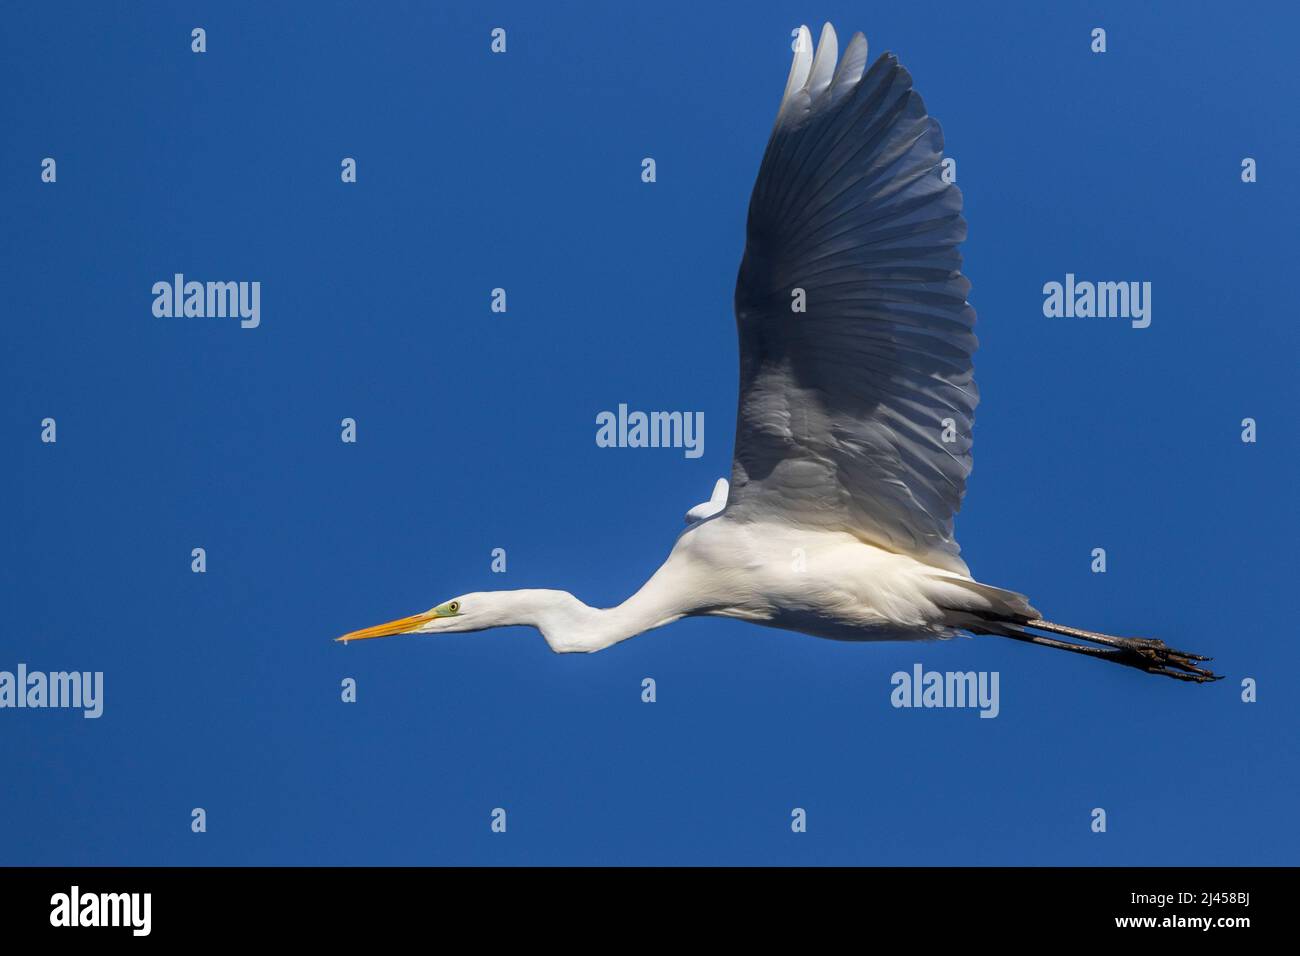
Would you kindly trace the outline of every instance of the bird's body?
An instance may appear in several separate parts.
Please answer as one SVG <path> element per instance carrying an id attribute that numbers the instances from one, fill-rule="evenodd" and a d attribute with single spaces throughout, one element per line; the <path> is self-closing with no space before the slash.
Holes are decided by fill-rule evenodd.
<path id="1" fill-rule="evenodd" d="M 616 608 L 590 608 L 567 592 L 538 589 L 464 594 L 457 601 L 465 609 L 453 619 L 460 629 L 516 625 L 537 626 L 553 650 L 563 653 L 597 651 L 686 616 L 722 616 L 838 640 L 867 641 L 949 637 L 979 622 L 979 614 L 1034 616 L 1020 595 L 979 584 L 968 576 L 927 565 L 907 555 L 891 553 L 840 532 L 808 532 L 775 524 L 748 524 L 721 517 L 702 521 L 682 532 L 665 562 L 637 592 Z M 492 613 L 479 610 L 486 604 L 494 605 Z M 437 631 L 436 621 L 426 632 Z"/>
<path id="2" fill-rule="evenodd" d="M 723 514 L 696 524 L 682 533 L 664 564 L 629 602 L 644 630 L 686 615 L 724 616 L 832 639 L 862 641 L 949 637 L 973 622 L 972 613 L 1035 615 L 1019 595 L 978 584 L 967 575 L 926 564 L 909 555 L 889 552 L 841 531 L 810 531 L 775 522 L 746 522 Z M 592 634 L 593 643 L 605 646 L 623 637 L 617 632 Z M 595 649 L 579 639 L 563 650 Z"/>
<path id="3" fill-rule="evenodd" d="M 556 652 L 591 652 L 688 615 L 726 616 L 827 638 L 858 641 L 944 638 L 963 632 L 997 635 L 1096 656 L 1185 680 L 1213 680 L 1198 656 L 1168 649 L 1159 641 L 1118 637 L 1046 623 L 1022 595 L 975 581 L 960 556 L 952 527 L 971 467 L 972 428 L 978 395 L 973 376 L 974 318 L 958 247 L 966 235 L 961 193 L 943 172 L 943 135 L 892 53 L 867 66 L 867 40 L 857 33 L 840 56 L 834 30 L 827 24 L 814 53 L 810 32 L 800 27 L 784 96 L 752 193 L 735 299 L 740 365 L 740 389 L 731 482 L 719 481 L 709 501 L 693 507 L 668 559 L 637 593 L 616 608 L 592 609 L 565 591 L 473 592 L 411 617 L 344 635 L 343 641 L 402 633 L 445 633 L 516 624 L 536 626 Z M 1030 628 L 1101 645 L 1090 647 L 1033 634 Z"/>

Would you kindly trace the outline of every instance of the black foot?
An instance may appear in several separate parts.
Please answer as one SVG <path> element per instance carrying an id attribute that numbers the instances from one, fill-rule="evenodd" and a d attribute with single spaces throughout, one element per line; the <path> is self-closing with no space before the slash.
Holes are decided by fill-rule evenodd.
<path id="1" fill-rule="evenodd" d="M 1159 640 L 1143 638 L 1116 638 L 1110 646 L 1115 649 L 1102 655 L 1116 662 L 1152 673 L 1186 681 L 1202 683 L 1215 681 L 1223 678 L 1206 668 L 1199 666 L 1199 662 L 1207 662 L 1211 658 L 1171 648 Z"/>

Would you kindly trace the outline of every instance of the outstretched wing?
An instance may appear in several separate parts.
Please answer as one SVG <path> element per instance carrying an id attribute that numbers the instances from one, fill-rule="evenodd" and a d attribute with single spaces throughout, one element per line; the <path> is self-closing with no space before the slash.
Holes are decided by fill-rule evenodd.
<path id="1" fill-rule="evenodd" d="M 974 318 L 957 246 L 966 234 L 960 191 L 941 177 L 943 135 L 893 54 L 884 54 L 863 75 L 868 44 L 855 34 L 837 68 L 836 35 L 828 23 L 813 57 L 810 33 L 802 27 L 788 84 L 750 201 L 747 240 L 735 296 L 740 352 L 740 390 L 729 520 L 779 520 L 800 526 L 848 531 L 864 540 L 965 573 L 951 529 L 971 466 L 970 432 L 978 394 L 973 378 Z"/>

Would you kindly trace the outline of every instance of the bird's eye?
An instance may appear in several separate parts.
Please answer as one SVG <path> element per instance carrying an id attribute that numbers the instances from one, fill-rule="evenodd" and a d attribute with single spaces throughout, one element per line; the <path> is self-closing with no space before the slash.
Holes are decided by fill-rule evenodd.
<path id="1" fill-rule="evenodd" d="M 451 613 L 458 613 L 460 607 L 459 602 L 453 601 L 449 603 L 448 608 Z"/>

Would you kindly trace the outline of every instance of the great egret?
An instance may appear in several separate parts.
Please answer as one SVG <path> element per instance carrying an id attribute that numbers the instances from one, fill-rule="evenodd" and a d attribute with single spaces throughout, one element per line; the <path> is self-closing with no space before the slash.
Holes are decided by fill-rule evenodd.
<path id="1" fill-rule="evenodd" d="M 951 530 L 971 465 L 971 429 L 978 393 L 973 379 L 974 319 L 957 245 L 966 234 L 961 192 L 941 176 L 943 137 L 895 56 L 886 52 L 867 70 L 867 41 L 857 33 L 837 64 L 837 35 L 827 23 L 814 53 L 808 28 L 799 28 L 790 75 L 750 200 L 747 241 L 735 293 L 740 362 L 740 390 L 731 484 L 720 478 L 710 500 L 693 508 L 667 560 L 640 590 L 616 608 L 595 609 L 562 590 L 527 590 L 467 593 L 415 615 L 345 634 L 339 642 L 402 634 L 447 634 L 511 625 L 533 625 L 556 652 L 594 652 L 691 614 L 725 616 L 828 638 L 869 641 L 951 637 L 959 632 L 1006 637 L 1087 655 L 1187 681 L 1215 680 L 1200 656 L 1169 648 L 1159 640 L 1119 637 L 1048 623 L 1022 595 L 973 580 Z"/>

